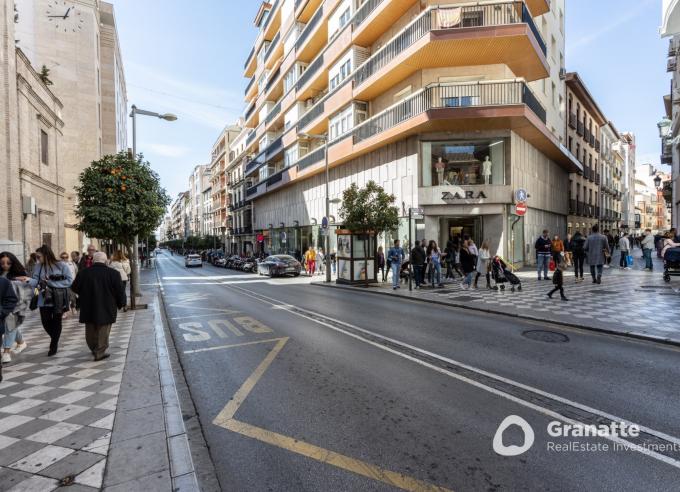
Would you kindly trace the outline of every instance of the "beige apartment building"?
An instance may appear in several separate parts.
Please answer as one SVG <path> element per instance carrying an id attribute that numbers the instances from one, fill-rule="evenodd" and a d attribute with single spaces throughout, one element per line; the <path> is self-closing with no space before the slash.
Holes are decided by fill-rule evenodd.
<path id="1" fill-rule="evenodd" d="M 210 168 L 211 206 L 211 222 L 212 228 L 209 234 L 222 238 L 222 243 L 225 244 L 226 236 L 228 230 L 229 204 L 229 184 L 227 172 L 227 168 L 231 162 L 231 152 L 230 148 L 233 142 L 241 132 L 241 126 L 237 124 L 233 125 L 227 125 L 220 134 L 212 149 Z"/>
<path id="2" fill-rule="evenodd" d="M 571 234 L 577 231 L 588 233 L 594 224 L 599 224 L 601 215 L 600 192 L 600 186 L 602 179 L 602 169 L 600 161 L 601 144 L 600 127 L 606 124 L 607 120 L 582 80 L 577 73 L 566 73 L 566 90 L 568 117 L 567 132 L 567 148 L 582 165 L 582 172 L 572 173 L 569 178 L 569 215 L 567 229 Z"/>
<path id="3" fill-rule="evenodd" d="M 254 203 L 253 234 L 264 239 L 261 247 L 267 251 L 294 253 L 323 243 L 318 229 L 325 214 L 324 164 L 328 159 L 330 199 L 338 199 L 352 181 L 361 186 L 373 179 L 395 196 L 402 222 L 392 236 L 408 239 L 408 209 L 415 206 L 425 209 L 424 218 L 411 225 L 414 237 L 445 241 L 454 234 L 469 234 L 478 242 L 489 238 L 493 250 L 520 263 L 534 261 L 533 242 L 543 228 L 566 232 L 569 200 L 567 185 L 569 173 L 582 172 L 582 165 L 566 150 L 564 72 L 564 1 L 539 0 L 472 2 L 423 0 L 280 0 L 262 5 L 255 20 L 259 35 L 245 65 L 245 76 L 251 78 L 246 88 L 245 135 L 245 178 L 253 181 L 245 196 Z M 514 212 L 515 192 L 521 189 L 528 191 L 528 213 L 517 221 Z M 329 223 L 339 226 L 338 205 L 331 205 Z M 336 241 L 331 229 L 331 249 Z"/>
<path id="4" fill-rule="evenodd" d="M 64 247 L 64 228 L 63 205 L 65 191 L 61 171 L 65 165 L 61 153 L 64 124 L 62 117 L 63 105 L 51 89 L 44 83 L 24 52 L 15 45 L 15 28 L 13 2 L 1 0 L 0 5 L 0 115 L 0 169 L 2 185 L 0 189 L 0 208 L 3 212 L 3 219 L 0 223 L 0 250 L 9 250 L 21 258 L 25 258 L 41 244 L 48 244 L 58 251 Z"/>
<path id="5" fill-rule="evenodd" d="M 76 230 L 77 219 L 74 212 L 76 197 L 74 188 L 83 169 L 103 155 L 126 149 L 127 104 L 124 75 L 112 4 L 96 0 L 69 0 L 63 3 L 46 0 L 33 0 L 24 2 L 16 2 L 19 18 L 16 27 L 17 46 L 23 51 L 37 71 L 44 65 L 50 70 L 51 90 L 62 102 L 63 137 L 58 159 L 63 163 L 59 170 L 60 183 L 64 190 L 63 206 L 65 233 L 65 249 L 79 250 L 84 248 L 88 239 Z M 63 14 L 65 18 L 56 17 Z"/>
<path id="6" fill-rule="evenodd" d="M 624 166 L 624 157 L 620 151 L 620 146 L 614 144 L 621 140 L 621 136 L 610 120 L 600 130 L 601 139 L 600 160 L 601 167 L 600 204 L 600 212 L 601 226 L 612 231 L 619 231 L 621 226 L 623 189 L 622 181 Z"/>

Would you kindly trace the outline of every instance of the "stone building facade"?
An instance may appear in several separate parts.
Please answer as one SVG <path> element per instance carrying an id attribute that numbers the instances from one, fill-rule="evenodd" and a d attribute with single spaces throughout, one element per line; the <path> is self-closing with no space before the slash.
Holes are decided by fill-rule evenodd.
<path id="1" fill-rule="evenodd" d="M 10 250 L 20 258 L 24 258 L 42 244 L 49 244 L 56 252 L 65 249 L 63 204 L 65 191 L 62 180 L 63 158 L 61 154 L 64 123 L 62 116 L 63 104 L 42 80 L 23 51 L 15 46 L 15 28 L 13 2 L 2 0 L 0 4 L 0 115 L 0 171 L 4 185 L 0 189 L 0 207 L 5 215 L 0 223 L 0 250 Z"/>

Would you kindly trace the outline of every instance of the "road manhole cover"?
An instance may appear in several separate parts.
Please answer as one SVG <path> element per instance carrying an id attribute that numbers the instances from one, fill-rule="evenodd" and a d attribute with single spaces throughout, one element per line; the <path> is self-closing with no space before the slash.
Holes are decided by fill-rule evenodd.
<path id="1" fill-rule="evenodd" d="M 530 330 L 522 332 L 522 335 L 527 338 L 537 341 L 540 341 L 550 343 L 564 343 L 569 341 L 569 337 L 561 333 L 551 331 L 543 330 Z"/>

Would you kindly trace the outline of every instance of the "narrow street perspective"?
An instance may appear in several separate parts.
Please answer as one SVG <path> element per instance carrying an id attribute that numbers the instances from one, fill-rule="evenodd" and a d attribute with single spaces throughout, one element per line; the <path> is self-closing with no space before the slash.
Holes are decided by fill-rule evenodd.
<path id="1" fill-rule="evenodd" d="M 677 491 L 680 478 L 680 4 L 675 0 L 269 0 L 254 1 L 0 0 L 0 492 L 306 492 Z"/>

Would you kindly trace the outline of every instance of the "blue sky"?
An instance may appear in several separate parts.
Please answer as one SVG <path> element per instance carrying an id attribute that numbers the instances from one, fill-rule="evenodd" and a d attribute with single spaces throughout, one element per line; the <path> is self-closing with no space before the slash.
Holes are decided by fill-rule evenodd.
<path id="1" fill-rule="evenodd" d="M 258 0 L 144 0 L 114 0 L 130 103 L 151 111 L 176 113 L 180 119 L 173 123 L 142 117 L 138 120 L 138 148 L 160 174 L 163 184 L 173 198 L 188 186 L 188 177 L 195 165 L 208 162 L 212 146 L 225 124 L 234 122 L 243 109 L 242 96 L 246 81 L 242 76 L 242 67 L 256 33 L 252 21 L 259 5 Z M 669 75 L 665 70 L 668 41 L 658 38 L 661 0 L 566 0 L 566 62 L 568 71 L 578 71 L 605 114 L 620 131 L 634 131 L 638 140 L 638 163 L 657 163 L 660 147 L 656 124 L 663 115 L 662 96 L 669 91 Z"/>

